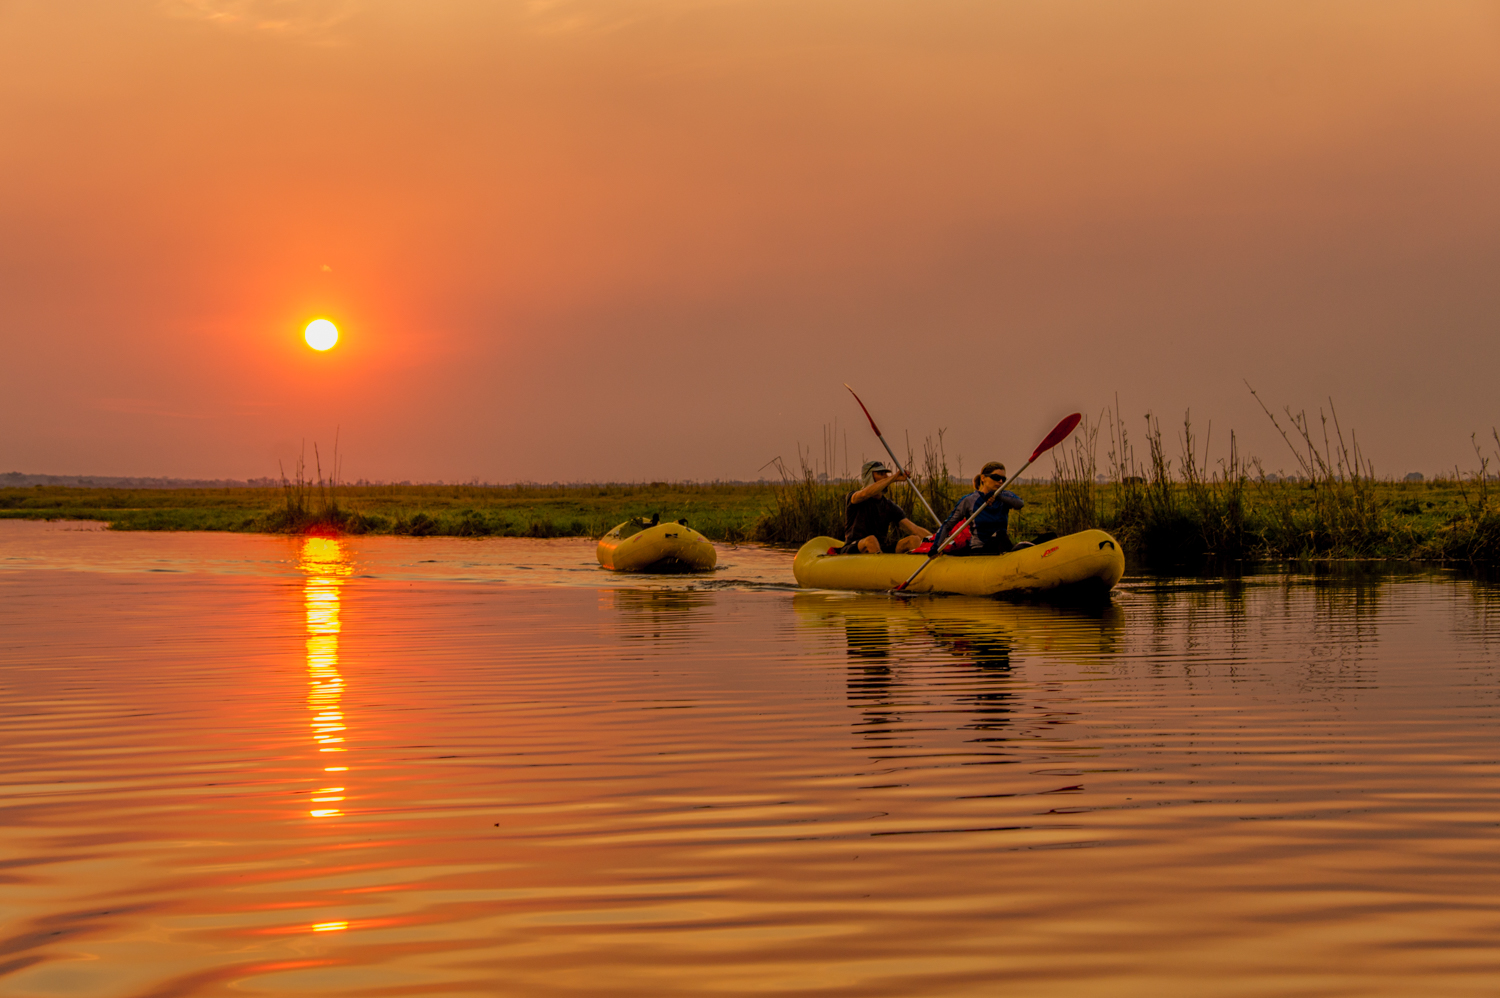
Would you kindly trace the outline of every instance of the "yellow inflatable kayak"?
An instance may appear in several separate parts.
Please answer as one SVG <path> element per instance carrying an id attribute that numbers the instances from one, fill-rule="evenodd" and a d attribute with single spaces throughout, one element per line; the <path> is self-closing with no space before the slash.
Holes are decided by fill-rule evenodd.
<path id="1" fill-rule="evenodd" d="M 687 526 L 685 521 L 653 524 L 637 518 L 618 525 L 600 539 L 596 552 L 600 564 L 607 569 L 632 572 L 645 571 L 660 572 L 705 571 L 715 568 L 717 556 L 714 546 L 705 536 Z"/>
<path id="2" fill-rule="evenodd" d="M 1124 574 L 1124 556 L 1117 541 L 1103 530 L 1090 529 L 998 556 L 938 556 L 911 585 L 910 592 L 989 596 L 1005 593 L 1024 595 L 1066 589 L 1080 594 L 1108 592 Z M 794 559 L 794 574 L 799 585 L 810 588 L 853 590 L 892 590 L 909 578 L 928 558 L 920 554 L 828 554 L 842 547 L 843 542 L 829 537 L 817 537 L 803 545 Z"/>

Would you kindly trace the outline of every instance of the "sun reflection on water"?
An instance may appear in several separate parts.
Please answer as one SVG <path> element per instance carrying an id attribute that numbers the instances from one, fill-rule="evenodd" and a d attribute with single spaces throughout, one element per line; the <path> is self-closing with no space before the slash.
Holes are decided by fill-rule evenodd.
<path id="1" fill-rule="evenodd" d="M 344 680 L 339 670 L 340 588 L 351 571 L 342 542 L 333 538 L 309 537 L 302 542 L 299 567 L 306 575 L 304 586 L 307 640 L 307 666 L 309 678 L 308 706 L 313 715 L 311 725 L 314 742 L 325 761 L 323 782 L 348 782 L 343 775 L 349 770 L 338 754 L 344 753 L 346 728 L 343 707 Z M 314 792 L 310 802 L 319 806 L 308 810 L 313 818 L 339 817 L 345 812 L 336 805 L 345 800 L 346 786 L 324 786 Z"/>

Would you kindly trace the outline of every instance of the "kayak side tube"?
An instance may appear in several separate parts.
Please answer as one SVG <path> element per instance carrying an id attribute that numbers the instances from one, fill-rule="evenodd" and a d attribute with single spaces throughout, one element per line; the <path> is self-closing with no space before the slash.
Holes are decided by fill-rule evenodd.
<path id="1" fill-rule="evenodd" d="M 988 597 L 1003 593 L 1037 593 L 1066 587 L 1107 592 L 1124 574 L 1124 554 L 1115 538 L 1102 530 L 1090 529 L 998 556 L 937 556 L 907 591 L 918 593 L 948 593 Z M 800 586 L 811 588 L 884 591 L 892 590 L 907 580 L 928 558 L 924 555 L 900 554 L 827 554 L 843 546 L 840 540 L 820 536 L 804 544 L 794 559 L 794 574 Z"/>
<path id="2" fill-rule="evenodd" d="M 717 565 L 717 554 L 713 544 L 702 534 L 685 525 L 673 522 L 645 528 L 623 537 L 621 533 L 630 521 L 619 525 L 601 538 L 596 549 L 598 561 L 605 568 L 623 572 L 654 571 L 709 571 Z"/>

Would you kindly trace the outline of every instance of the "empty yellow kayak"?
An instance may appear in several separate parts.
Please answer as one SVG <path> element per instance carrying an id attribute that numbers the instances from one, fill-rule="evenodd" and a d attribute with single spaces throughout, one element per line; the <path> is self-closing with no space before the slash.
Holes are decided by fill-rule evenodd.
<path id="1" fill-rule="evenodd" d="M 650 571 L 655 572 L 706 571 L 715 568 L 717 556 L 714 546 L 705 536 L 687 526 L 685 521 L 652 524 L 638 518 L 618 525 L 600 539 L 596 552 L 600 564 L 606 568 L 618 571 Z"/>
<path id="2" fill-rule="evenodd" d="M 1091 529 L 997 556 L 939 556 L 922 572 L 908 591 L 918 593 L 948 593 L 983 596 L 1011 593 L 1018 595 L 1066 589 L 1082 594 L 1108 592 L 1124 574 L 1124 556 L 1117 541 L 1103 530 Z M 928 559 L 922 554 L 828 554 L 844 545 L 841 540 L 823 536 L 806 542 L 795 556 L 794 574 L 801 587 L 849 590 L 892 590 L 905 581 Z"/>

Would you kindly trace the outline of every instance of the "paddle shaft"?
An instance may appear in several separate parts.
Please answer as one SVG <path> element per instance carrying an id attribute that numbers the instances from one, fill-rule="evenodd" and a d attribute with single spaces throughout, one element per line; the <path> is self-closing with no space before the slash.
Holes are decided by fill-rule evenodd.
<path id="1" fill-rule="evenodd" d="M 1074 413 L 1060 421 L 1035 449 L 1026 463 L 1008 480 L 1016 481 L 1025 470 L 1043 453 L 1055 446 L 1068 436 L 1080 421 L 1080 414 Z M 972 523 L 983 510 L 998 497 L 1002 489 L 998 487 L 960 527 L 951 532 L 940 547 L 904 582 L 894 592 L 903 592 L 952 542 L 953 538 Z"/>
<path id="2" fill-rule="evenodd" d="M 850 386 L 846 383 L 845 387 L 850 391 L 866 416 L 875 434 L 886 450 L 897 470 L 906 476 L 907 483 L 937 525 L 941 527 L 943 521 L 936 513 L 912 480 L 910 475 L 903 467 L 876 424 L 863 402 Z"/>
<path id="3" fill-rule="evenodd" d="M 989 506 L 1000 494 L 1003 489 L 1003 485 L 998 488 L 957 528 L 950 532 L 948 536 L 939 547 L 906 581 L 896 588 L 895 592 L 903 592 L 932 562 L 938 556 L 942 554 L 959 534 L 975 520 L 981 512 Z M 1017 473 L 1016 478 L 1033 462 L 1029 461 Z"/>

